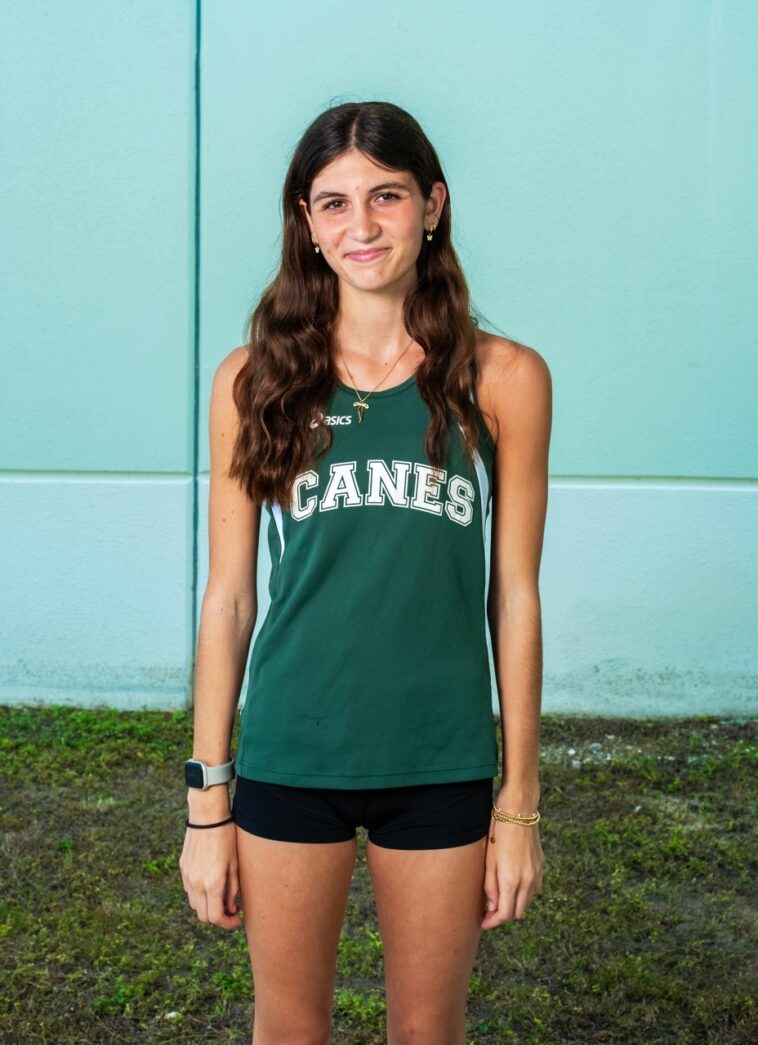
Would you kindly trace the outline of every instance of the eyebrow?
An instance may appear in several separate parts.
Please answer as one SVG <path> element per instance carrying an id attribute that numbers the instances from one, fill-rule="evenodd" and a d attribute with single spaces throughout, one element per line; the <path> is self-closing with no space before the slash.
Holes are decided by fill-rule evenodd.
<path id="1" fill-rule="evenodd" d="M 409 186 L 405 183 L 401 181 L 388 181 L 375 186 L 368 190 L 369 195 L 381 190 L 391 189 L 392 188 L 410 191 Z M 332 197 L 343 197 L 347 194 L 331 190 L 322 190 L 311 200 L 314 204 L 323 198 Z"/>

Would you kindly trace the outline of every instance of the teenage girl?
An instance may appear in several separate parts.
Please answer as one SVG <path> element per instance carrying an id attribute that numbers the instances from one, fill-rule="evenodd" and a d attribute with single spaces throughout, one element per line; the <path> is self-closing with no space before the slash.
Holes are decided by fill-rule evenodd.
<path id="1" fill-rule="evenodd" d="M 341 104 L 319 115 L 302 136 L 285 177 L 282 264 L 251 316 L 248 343 L 231 351 L 215 372 L 210 403 L 209 577 L 202 607 L 196 662 L 193 759 L 187 761 L 188 823 L 180 864 L 185 890 L 198 919 L 232 930 L 245 923 L 254 983 L 253 1045 L 329 1043 L 338 946 L 356 855 L 356 825 L 367 827 L 366 858 L 373 884 L 385 963 L 388 1043 L 464 1045 L 466 996 L 482 930 L 522 916 L 541 888 L 544 863 L 538 828 L 541 679 L 541 612 L 538 582 L 546 509 L 551 410 L 551 373 L 537 350 L 478 329 L 451 236 L 451 198 L 437 154 L 415 119 L 392 103 Z M 257 614 L 256 567 L 262 508 L 271 563 L 269 607 L 253 648 L 236 757 L 230 757 L 231 731 Z M 504 737 L 501 784 L 493 789 L 498 759 L 486 635 L 489 626 Z M 486 580 L 485 523 L 492 510 L 489 584 Z M 227 785 L 237 770 L 233 803 Z"/>

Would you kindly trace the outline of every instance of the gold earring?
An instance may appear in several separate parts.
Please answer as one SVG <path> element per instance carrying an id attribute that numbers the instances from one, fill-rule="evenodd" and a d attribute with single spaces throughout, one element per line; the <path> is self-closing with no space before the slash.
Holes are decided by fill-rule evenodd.
<path id="1" fill-rule="evenodd" d="M 312 240 L 312 241 L 315 245 L 315 252 L 318 253 L 320 252 L 320 248 L 318 244 L 315 240 Z"/>
<path id="2" fill-rule="evenodd" d="M 427 234 L 427 240 L 431 242 L 433 232 L 437 229 L 437 225 L 436 223 L 426 230 Z"/>

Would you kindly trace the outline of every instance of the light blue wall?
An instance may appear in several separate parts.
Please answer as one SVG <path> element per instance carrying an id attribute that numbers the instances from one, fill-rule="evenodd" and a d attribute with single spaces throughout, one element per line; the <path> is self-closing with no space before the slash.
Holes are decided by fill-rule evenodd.
<path id="1" fill-rule="evenodd" d="M 0 439 L 0 701 L 104 702 L 125 707 L 183 705 L 191 663 L 193 514 L 194 358 L 194 6 L 188 3 L 31 1 L 3 5 L 0 52 L 5 102 L 0 111 L 1 342 Z"/>
<path id="2" fill-rule="evenodd" d="M 6 12 L 2 59 L 15 102 L 3 115 L 3 258 L 0 565 L 5 579 L 0 632 L 0 699 L 181 707 L 188 693 L 193 633 L 207 571 L 207 412 L 211 379 L 220 359 L 242 341 L 246 313 L 276 269 L 281 185 L 292 148 L 307 123 L 330 102 L 379 98 L 413 111 L 437 146 L 450 184 L 456 243 L 477 305 L 496 329 L 539 349 L 551 368 L 555 393 L 549 503 L 541 579 L 545 657 L 543 710 L 629 715 L 755 712 L 758 675 L 758 427 L 755 422 L 758 228 L 754 123 L 758 21 L 750 0 L 674 0 L 440 4 L 292 3 L 271 7 L 236 0 L 202 5 L 199 32 L 193 4 L 36 2 Z M 199 225 L 195 224 L 195 46 L 200 40 Z M 267 607 L 268 552 L 260 547 L 259 626 Z"/>

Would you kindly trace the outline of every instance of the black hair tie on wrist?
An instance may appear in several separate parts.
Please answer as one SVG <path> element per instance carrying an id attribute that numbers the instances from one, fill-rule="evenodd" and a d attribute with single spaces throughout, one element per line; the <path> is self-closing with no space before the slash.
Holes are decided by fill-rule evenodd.
<path id="1" fill-rule="evenodd" d="M 234 817 L 230 816 L 229 818 L 215 823 L 199 825 L 190 823 L 189 818 L 185 822 L 187 828 L 206 829 L 213 828 L 227 824 L 234 821 Z"/>

